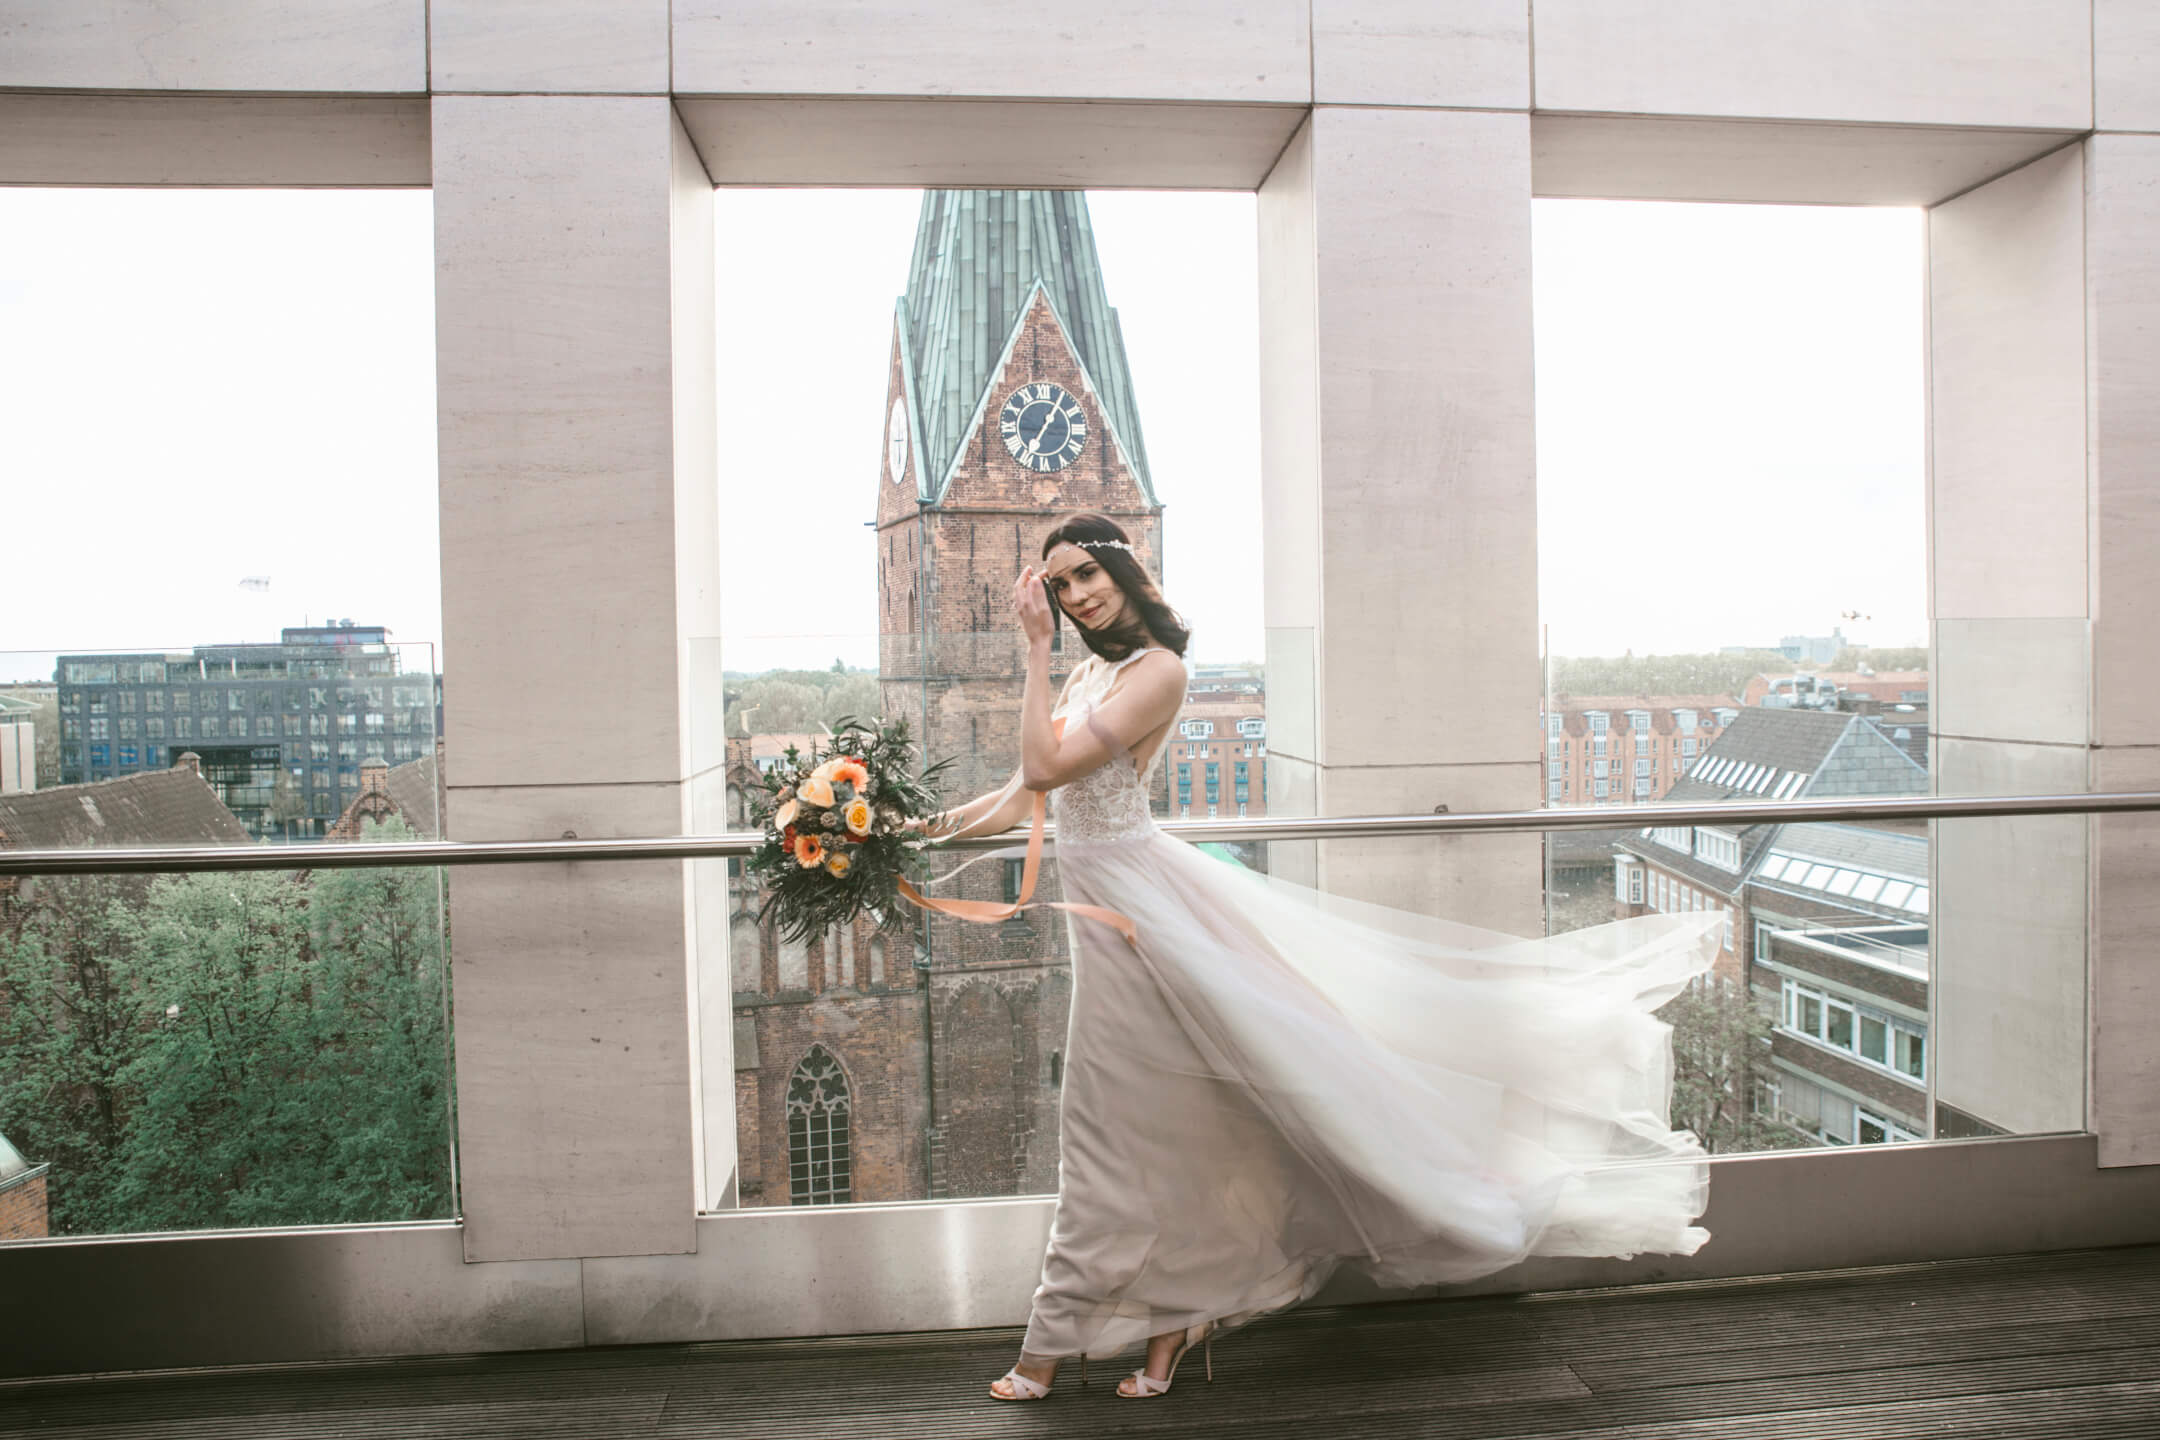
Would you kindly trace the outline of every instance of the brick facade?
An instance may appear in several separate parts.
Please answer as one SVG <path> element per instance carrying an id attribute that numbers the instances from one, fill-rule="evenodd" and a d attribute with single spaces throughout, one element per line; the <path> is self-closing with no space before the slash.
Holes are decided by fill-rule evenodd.
<path id="1" fill-rule="evenodd" d="M 0 1242 L 47 1237 L 48 1233 L 47 1175 L 41 1169 L 0 1190 Z"/>

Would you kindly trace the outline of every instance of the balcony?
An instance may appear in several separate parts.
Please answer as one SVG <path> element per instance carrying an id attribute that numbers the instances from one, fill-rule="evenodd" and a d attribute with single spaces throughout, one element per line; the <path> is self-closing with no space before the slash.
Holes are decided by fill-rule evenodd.
<path id="1" fill-rule="evenodd" d="M 1213 747 L 1264 739 L 1257 817 L 1182 831 L 1217 860 L 1360 905 L 1546 938 L 1618 917 L 1727 912 L 1716 969 L 1674 1004 L 1677 1114 L 1711 1145 L 1710 1244 L 1690 1257 L 1547 1259 L 1407 1300 L 1343 1276 L 1302 1309 L 1225 1340 L 1212 1391 L 1187 1368 L 1167 1410 L 1088 1414 L 1102 1394 L 1059 1395 L 1058 1423 L 1281 1432 L 1355 1418 L 1372 1434 L 2151 1434 L 2160 1198 L 2157 626 L 2160 67 L 2139 5 L 1890 3 L 1863 29 L 1839 7 L 1547 2 L 1434 21 L 1367 0 L 1125 6 L 1116 25 L 1054 29 L 1011 7 L 724 3 L 540 7 L 203 0 L 177 28 L 127 0 L 86 24 L 57 6 L 13 5 L 0 63 L 0 191 L 421 192 L 420 349 L 389 367 L 424 389 L 421 459 L 347 483 L 280 452 L 268 495 L 242 496 L 225 445 L 170 443 L 222 466 L 218 481 L 109 504 L 83 455 L 116 436 L 167 435 L 146 409 L 195 367 L 107 390 L 130 337 L 82 321 L 8 352 L 17 381 L 107 397 L 8 498 L 26 563 L 91 510 L 99 527 L 65 576 L 155 616 L 127 557 L 203 559 L 203 515 L 236 545 L 308 492 L 425 480 L 427 527 L 356 508 L 275 555 L 440 553 L 441 658 L 304 625 L 271 657 L 230 634 L 81 636 L 57 599 L 36 638 L 81 650 L 51 682 L 62 801 L 0 794 L 0 875 L 6 917 L 0 1125 L 28 1168 L 0 1182 L 0 1428 L 262 1432 L 295 1416 L 500 1433 L 923 1433 L 1037 1425 L 980 1398 L 1028 1308 L 1058 1177 L 1072 946 L 1037 914 L 978 929 L 882 914 L 808 938 L 775 936 L 742 878 L 744 796 L 795 726 L 743 720 L 740 616 L 800 644 L 772 669 L 834 662 L 783 596 L 723 607 L 732 544 L 793 529 L 743 518 L 755 493 L 885 575 L 920 578 L 832 672 L 936 726 L 959 788 L 1003 778 L 1021 653 L 982 575 L 928 557 L 1027 557 L 1017 513 L 1115 494 L 1164 563 L 1229 552 L 1253 582 L 1254 655 L 1216 657 Z M 1681 422 L 1588 424 L 1592 504 L 1541 503 L 1566 447 L 1547 443 L 1539 216 L 1580 200 L 1905 211 L 1910 506 L 1884 521 L 1869 490 L 1880 453 L 1823 411 L 1752 429 L 1827 458 L 1804 476 L 1751 473 L 1721 449 L 1755 369 L 1717 349 L 1724 391 L 1671 390 Z M 1923 668 L 1849 710 L 1815 641 L 1856 593 L 1748 629 L 1789 649 L 1782 672 L 1638 691 L 1640 648 L 1569 698 L 1553 690 L 1538 580 L 1571 570 L 1554 537 L 1577 516 L 1594 557 L 1629 522 L 1647 539 L 1594 605 L 1745 614 L 1705 561 L 1873 588 L 1886 571 L 1792 538 L 1837 493 L 1854 543 L 1900 525 Z M 1211 467 L 1234 478 L 1251 531 L 1164 528 L 1118 336 L 1139 329 L 1070 264 L 1035 291 L 972 247 L 1027 214 L 1028 262 L 1079 255 L 1077 193 L 1244 196 L 1242 331 L 1201 323 L 1210 375 L 1147 401 L 1209 416 L 1181 455 L 1149 421 L 1164 488 Z M 842 417 L 795 426 L 787 464 L 759 467 L 721 416 L 757 370 L 825 394 L 826 332 L 799 324 L 790 360 L 740 306 L 813 298 L 729 258 L 729 197 L 812 187 L 932 188 L 920 246 L 880 257 L 878 388 L 858 457 Z M 961 433 L 1011 356 L 1052 365 L 1100 439 L 1079 470 L 1027 492 L 970 490 L 1003 452 Z M 1703 504 L 1598 468 L 1636 432 L 1717 472 Z M 1612 393 L 1670 327 L 1653 308 L 1582 390 Z M 357 401 L 314 430 L 347 448 L 387 421 Z M 1686 528 L 1748 493 L 1780 507 L 1704 538 Z M 940 873 L 960 898 L 1003 899 L 1003 866 Z M 1589 289 L 1635 297 L 1645 251 Z M 1784 295 L 1814 253 L 1754 287 Z M 130 552 L 130 509 L 161 527 Z"/>

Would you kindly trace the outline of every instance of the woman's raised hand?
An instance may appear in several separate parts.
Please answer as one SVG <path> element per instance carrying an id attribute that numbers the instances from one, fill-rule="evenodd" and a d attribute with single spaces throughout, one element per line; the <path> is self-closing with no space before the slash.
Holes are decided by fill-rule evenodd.
<path id="1" fill-rule="evenodd" d="M 1054 629 L 1054 619 L 1042 573 L 1029 566 L 1023 568 L 1013 590 L 1013 607 L 1025 636 L 1031 645 L 1049 645 Z"/>

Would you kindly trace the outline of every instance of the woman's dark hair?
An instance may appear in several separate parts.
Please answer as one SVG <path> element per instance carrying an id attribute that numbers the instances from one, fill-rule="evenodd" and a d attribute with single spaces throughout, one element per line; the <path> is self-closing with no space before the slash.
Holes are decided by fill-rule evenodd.
<path id="1" fill-rule="evenodd" d="M 1123 660 L 1152 641 L 1183 657 L 1189 637 L 1189 627 L 1167 603 L 1135 553 L 1127 533 L 1116 522 L 1100 514 L 1080 513 L 1066 517 L 1044 539 L 1041 553 L 1045 559 L 1058 544 L 1072 543 L 1101 565 L 1127 599 L 1126 614 L 1116 625 L 1099 631 L 1073 622 L 1084 644 L 1096 654 L 1112 661 Z M 1053 595 L 1051 604 L 1054 626 L 1069 618 Z"/>

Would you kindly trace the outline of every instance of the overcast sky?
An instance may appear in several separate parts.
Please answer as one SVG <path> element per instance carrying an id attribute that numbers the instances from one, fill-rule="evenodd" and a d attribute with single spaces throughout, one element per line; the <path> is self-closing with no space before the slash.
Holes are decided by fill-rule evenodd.
<path id="1" fill-rule="evenodd" d="M 49 678 L 52 652 L 275 639 L 279 626 L 344 617 L 390 626 L 399 641 L 438 641 L 430 205 L 427 192 L 0 190 L 0 527 L 7 577 L 0 632 L 1 678 Z M 1559 654 L 1711 648 L 1829 631 L 1843 609 L 1872 615 L 1846 634 L 1882 645 L 1925 641 L 1920 227 L 1917 212 L 1539 201 L 1535 210 L 1541 590 Z M 893 300 L 904 287 L 920 198 L 912 191 L 722 191 L 718 197 L 725 646 L 731 668 L 868 658 L 875 575 L 870 542 Z M 1254 658 L 1261 652 L 1254 225 L 1250 195 L 1100 193 L 1090 196 L 1111 302 L 1119 308 L 1165 518 L 1171 598 L 1193 621 L 1200 659 Z M 770 539 L 807 528 L 849 558 L 823 595 L 775 601 L 792 558 Z"/>

